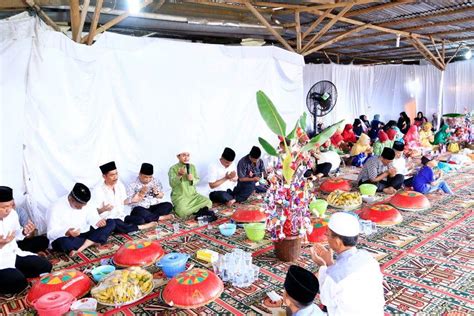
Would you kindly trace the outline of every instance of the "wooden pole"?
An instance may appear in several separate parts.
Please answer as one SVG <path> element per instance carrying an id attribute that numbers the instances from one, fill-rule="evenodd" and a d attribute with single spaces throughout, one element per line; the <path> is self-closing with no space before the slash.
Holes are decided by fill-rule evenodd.
<path id="1" fill-rule="evenodd" d="M 78 33 L 76 38 L 75 39 L 76 42 L 82 42 L 81 39 L 83 28 L 87 14 L 90 2 L 90 0 L 84 0 L 83 7 L 82 7 L 80 23 Z"/>
<path id="2" fill-rule="evenodd" d="M 71 25 L 72 37 L 73 41 L 77 41 L 79 28 L 80 26 L 80 15 L 79 4 L 79 0 L 69 0 L 70 8 L 70 17 Z"/>
<path id="3" fill-rule="evenodd" d="M 437 55 L 437 56 L 442 64 L 444 65 L 442 66 L 445 66 L 444 61 L 444 60 L 441 55 L 439 49 L 438 49 L 436 44 L 433 38 L 434 37 L 430 37 L 432 43 L 436 51 Z"/>
<path id="4" fill-rule="evenodd" d="M 366 24 L 358 27 L 329 40 L 303 53 L 303 56 L 306 56 L 317 51 L 326 47 L 333 44 L 343 38 L 351 34 L 353 34 L 361 31 L 365 29 L 370 25 Z"/>
<path id="5" fill-rule="evenodd" d="M 261 23 L 266 26 L 266 27 L 276 38 L 281 44 L 291 52 L 295 52 L 294 50 L 282 36 L 277 32 L 276 32 L 266 19 L 256 10 L 254 6 L 247 1 L 246 0 L 245 5 Z"/>
<path id="6" fill-rule="evenodd" d="M 326 17 L 330 14 L 332 9 L 328 9 L 323 15 L 319 16 L 317 20 L 311 24 L 309 28 L 303 33 L 302 39 L 303 39 L 315 29 Z"/>
<path id="7" fill-rule="evenodd" d="M 100 15 L 101 7 L 102 9 L 103 0 L 97 0 L 96 6 L 95 7 L 95 11 L 93 17 L 93 18 L 89 32 L 87 39 L 87 45 L 91 45 L 95 36 L 95 33 L 99 19 Z"/>
<path id="8" fill-rule="evenodd" d="M 35 11 L 46 24 L 50 26 L 56 31 L 61 32 L 61 30 L 59 26 L 39 7 L 35 2 L 34 0 L 24 0 L 26 4 L 27 4 L 35 10 Z"/>
<path id="9" fill-rule="evenodd" d="M 296 27 L 295 27 L 297 38 L 297 52 L 300 53 L 302 48 L 302 39 L 301 28 L 300 19 L 300 15 L 298 10 L 296 10 L 295 13 L 295 19 Z"/>
<path id="10" fill-rule="evenodd" d="M 418 44 L 418 45 L 421 49 L 425 51 L 428 56 L 433 60 L 433 62 L 437 64 L 441 70 L 444 70 L 444 64 L 439 61 L 433 54 L 419 39 L 415 38 L 412 39 Z"/>
<path id="11" fill-rule="evenodd" d="M 125 19 L 130 15 L 130 12 L 126 12 L 109 21 L 100 27 L 96 29 L 94 36 L 95 36 L 105 31 L 124 20 Z M 154 2 L 152 1 L 154 0 L 145 0 L 139 7 L 140 10 L 145 7 Z M 158 9 L 164 4 L 165 0 L 160 0 L 160 1 L 157 5 L 157 9 Z M 81 39 L 81 43 L 84 43 L 88 38 L 88 36 L 86 36 Z"/>
<path id="12" fill-rule="evenodd" d="M 348 11 L 352 8 L 353 4 L 349 4 L 340 11 L 337 15 L 332 17 L 331 21 L 328 22 L 309 42 L 303 47 L 303 51 L 307 51 L 307 49 L 327 32 L 334 24 L 338 22 L 341 17 Z"/>

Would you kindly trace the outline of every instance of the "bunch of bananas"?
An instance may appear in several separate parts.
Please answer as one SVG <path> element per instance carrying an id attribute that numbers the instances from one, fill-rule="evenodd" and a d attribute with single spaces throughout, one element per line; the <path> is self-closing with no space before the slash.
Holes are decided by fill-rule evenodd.
<path id="1" fill-rule="evenodd" d="M 332 206 L 337 207 L 352 207 L 361 205 L 362 202 L 362 198 L 359 192 L 347 192 L 339 190 L 336 190 L 329 194 L 327 198 L 327 202 Z"/>
<path id="2" fill-rule="evenodd" d="M 145 270 L 139 267 L 131 267 L 124 270 L 116 270 L 97 286 L 92 289 L 91 292 L 92 296 L 100 303 L 117 305 L 127 303 L 139 299 L 150 292 L 153 287 L 153 278 L 151 274 Z"/>

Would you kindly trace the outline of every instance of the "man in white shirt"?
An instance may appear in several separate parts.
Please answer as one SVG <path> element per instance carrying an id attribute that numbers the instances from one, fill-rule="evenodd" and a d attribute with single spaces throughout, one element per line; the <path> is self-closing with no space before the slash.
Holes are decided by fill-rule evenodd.
<path id="1" fill-rule="evenodd" d="M 321 316 L 325 315 L 318 306 L 314 305 L 314 300 L 319 291 L 319 285 L 318 280 L 313 273 L 301 267 L 295 265 L 291 265 L 287 273 L 284 284 L 285 292 L 284 290 L 283 298 L 284 302 L 287 307 L 287 315 L 298 316 Z"/>
<path id="2" fill-rule="evenodd" d="M 58 199 L 52 206 L 47 215 L 47 235 L 53 249 L 57 251 L 65 252 L 72 256 L 83 251 L 87 248 L 97 243 L 104 244 L 115 228 L 115 222 L 110 219 L 106 220 L 100 217 L 96 209 L 88 204 L 91 197 L 91 193 L 87 186 L 81 183 L 76 183 L 69 194 Z"/>
<path id="3" fill-rule="evenodd" d="M 316 243 L 311 250 L 312 260 L 320 266 L 319 273 L 320 295 L 321 303 L 325 305 L 330 316 L 371 316 L 384 315 L 384 307 L 383 278 L 378 262 L 366 251 L 357 249 L 356 246 L 360 228 L 358 219 L 351 214 L 344 212 L 337 212 L 330 217 L 327 234 L 330 250 Z M 333 251 L 336 252 L 336 262 L 333 258 Z"/>
<path id="4" fill-rule="evenodd" d="M 27 278 L 37 277 L 41 274 L 50 272 L 52 268 L 51 263 L 45 259 L 27 251 L 22 251 L 18 246 L 17 241 L 33 233 L 35 229 L 34 225 L 27 224 L 23 229 L 20 225 L 18 216 L 16 212 L 13 208 L 14 203 L 13 198 L 13 192 L 11 188 L 4 186 L 0 186 L 0 281 L 0 294 L 15 294 L 24 290 L 28 285 Z"/>
<path id="5" fill-rule="evenodd" d="M 236 153 L 230 148 L 226 147 L 223 152 L 219 161 L 210 165 L 208 170 L 209 184 L 211 190 L 209 197 L 212 202 L 217 203 L 225 204 L 230 207 L 236 202 L 233 193 L 234 188 L 238 179 L 235 165 L 233 163 Z"/>
<path id="6" fill-rule="evenodd" d="M 145 223 L 144 219 L 140 217 L 130 215 L 126 216 L 124 205 L 134 202 L 138 202 L 138 196 L 134 196 L 130 201 L 127 197 L 127 194 L 124 185 L 118 180 L 118 173 L 115 162 L 112 161 L 99 167 L 102 173 L 104 181 L 95 187 L 93 191 L 93 199 L 96 205 L 100 217 L 104 219 L 112 219 L 115 223 L 115 228 L 114 232 L 127 234 L 138 230 L 150 228 L 156 226 L 156 222 Z"/>
<path id="7" fill-rule="evenodd" d="M 399 141 L 395 141 L 392 147 L 395 153 L 395 157 L 392 162 L 392 166 L 396 169 L 396 175 L 394 181 L 394 188 L 397 189 L 401 188 L 402 184 L 411 187 L 413 182 L 412 176 L 407 176 L 410 172 L 409 167 L 404 156 L 404 150 L 405 144 Z"/>

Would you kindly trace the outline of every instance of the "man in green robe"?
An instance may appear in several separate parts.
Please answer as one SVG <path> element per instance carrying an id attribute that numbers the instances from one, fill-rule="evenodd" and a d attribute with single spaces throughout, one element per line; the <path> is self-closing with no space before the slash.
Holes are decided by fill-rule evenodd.
<path id="1" fill-rule="evenodd" d="M 186 151 L 183 151 L 177 155 L 179 162 L 171 167 L 168 173 L 170 186 L 172 187 L 171 197 L 176 214 L 180 217 L 186 217 L 191 215 L 200 216 L 208 216 L 210 221 L 217 219 L 214 213 L 208 209 L 213 205 L 210 199 L 200 194 L 196 190 L 196 186 L 200 179 L 194 165 L 189 163 L 190 157 L 190 153 Z"/>

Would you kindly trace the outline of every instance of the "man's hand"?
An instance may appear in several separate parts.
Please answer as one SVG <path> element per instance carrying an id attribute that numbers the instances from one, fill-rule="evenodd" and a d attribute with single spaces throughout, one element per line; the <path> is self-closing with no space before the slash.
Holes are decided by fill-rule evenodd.
<path id="1" fill-rule="evenodd" d="M 187 177 L 187 178 L 189 181 L 193 181 L 193 175 L 192 174 L 188 174 Z"/>
<path id="2" fill-rule="evenodd" d="M 76 237 L 80 235 L 80 231 L 79 229 L 71 228 L 67 230 L 66 235 L 66 236 L 71 237 Z"/>
<path id="3" fill-rule="evenodd" d="M 186 168 L 183 167 L 183 168 L 178 169 L 178 175 L 181 176 L 185 175 L 187 172 L 186 173 Z"/>
<path id="4" fill-rule="evenodd" d="M 107 204 L 103 203 L 101 208 L 98 209 L 99 214 L 112 210 L 114 206 L 111 204 Z"/>
<path id="5" fill-rule="evenodd" d="M 258 176 L 254 177 L 253 178 L 252 177 L 253 181 L 257 182 L 260 181 L 260 177 L 256 177 Z"/>
<path id="6" fill-rule="evenodd" d="M 145 185 L 143 185 L 139 192 L 139 194 L 141 194 L 143 196 L 147 193 L 148 189 L 149 188 Z"/>
<path id="7" fill-rule="evenodd" d="M 102 219 L 98 221 L 96 225 L 96 226 L 100 228 L 101 227 L 107 226 L 106 225 L 106 220 L 104 219 Z"/>
<path id="8" fill-rule="evenodd" d="M 34 232 L 36 228 L 34 224 L 30 221 L 32 220 L 28 220 L 27 224 L 23 227 L 23 235 L 25 236 L 29 236 Z"/>
<path id="9" fill-rule="evenodd" d="M 164 193 L 162 192 L 160 192 L 158 191 L 155 197 L 159 199 L 163 198 L 164 197 Z"/>
<path id="10" fill-rule="evenodd" d="M 226 173 L 226 179 L 232 180 L 233 179 L 236 177 L 236 173 L 237 172 L 234 171 Z"/>
<path id="11" fill-rule="evenodd" d="M 314 262 L 319 265 L 323 265 L 330 266 L 334 264 L 333 256 L 333 252 L 332 249 L 327 249 L 323 246 L 319 244 L 315 244 L 311 250 L 311 256 Z"/>
<path id="12" fill-rule="evenodd" d="M 6 236 L 0 235 L 0 249 L 2 249 L 2 248 L 13 240 L 14 240 L 15 236 L 15 232 L 14 231 L 10 231 Z"/>

